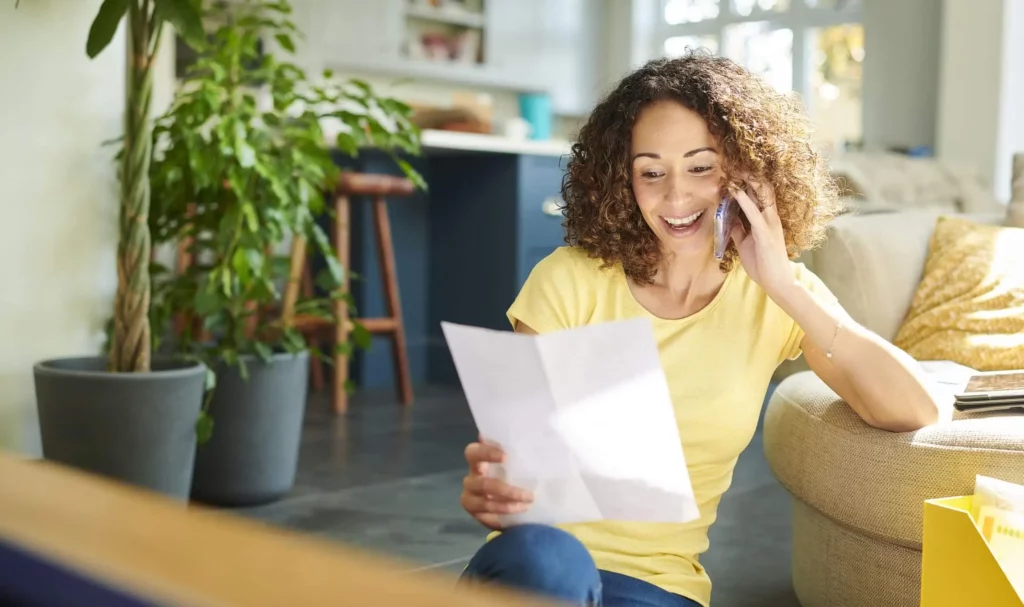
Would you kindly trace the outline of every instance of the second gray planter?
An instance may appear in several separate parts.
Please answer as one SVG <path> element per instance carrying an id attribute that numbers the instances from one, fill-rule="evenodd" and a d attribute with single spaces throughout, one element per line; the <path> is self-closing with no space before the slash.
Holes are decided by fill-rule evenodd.
<path id="1" fill-rule="evenodd" d="M 214 423 L 211 439 L 197 447 L 191 499 L 218 506 L 244 506 L 269 502 L 284 496 L 294 486 L 308 387 L 309 352 L 295 355 L 284 353 L 275 355 L 266 363 L 254 357 L 245 357 L 249 377 L 243 380 L 237 367 L 222 367 L 217 370 L 217 383 L 209 410 Z"/>

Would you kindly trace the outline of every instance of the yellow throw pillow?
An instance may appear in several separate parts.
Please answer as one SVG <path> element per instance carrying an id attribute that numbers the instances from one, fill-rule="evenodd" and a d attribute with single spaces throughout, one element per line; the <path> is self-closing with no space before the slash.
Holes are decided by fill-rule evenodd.
<path id="1" fill-rule="evenodd" d="M 931 239 L 923 277 L 917 289 L 909 311 L 892 343 L 919 360 L 952 360 L 979 370 L 1024 369 L 1024 228 L 979 224 L 962 218 L 939 217 Z"/>

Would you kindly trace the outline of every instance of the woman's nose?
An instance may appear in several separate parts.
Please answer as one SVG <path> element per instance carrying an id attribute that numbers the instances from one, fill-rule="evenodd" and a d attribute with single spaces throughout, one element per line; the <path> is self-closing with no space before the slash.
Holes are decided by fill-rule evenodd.
<path id="1" fill-rule="evenodd" d="M 667 187 L 666 196 L 667 202 L 676 203 L 681 203 L 686 201 L 691 194 L 685 179 L 678 177 L 673 177 L 668 180 Z"/>

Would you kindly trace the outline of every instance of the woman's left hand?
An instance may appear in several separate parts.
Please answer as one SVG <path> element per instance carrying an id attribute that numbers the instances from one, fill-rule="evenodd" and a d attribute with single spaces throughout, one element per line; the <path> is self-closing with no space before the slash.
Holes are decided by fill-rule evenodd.
<path id="1" fill-rule="evenodd" d="M 750 233 L 747 233 L 741 222 L 735 222 L 732 231 L 732 239 L 736 246 L 742 264 L 747 274 L 772 297 L 793 284 L 794 275 L 786 247 L 782 225 L 777 210 L 774 191 L 770 184 L 759 182 L 748 182 L 747 191 L 734 190 L 732 193 L 746 216 L 750 225 Z"/>

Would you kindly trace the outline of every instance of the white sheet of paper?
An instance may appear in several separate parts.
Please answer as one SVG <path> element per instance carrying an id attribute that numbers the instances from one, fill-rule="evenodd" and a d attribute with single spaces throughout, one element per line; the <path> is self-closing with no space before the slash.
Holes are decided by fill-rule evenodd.
<path id="1" fill-rule="evenodd" d="M 534 491 L 534 502 L 526 513 L 505 516 L 504 525 L 528 523 L 560 524 L 604 520 L 679 523 L 695 520 L 699 515 L 683 453 L 666 378 L 659 358 L 652 326 L 645 318 L 593 325 L 536 336 L 442 322 L 442 328 L 475 421 L 484 439 L 500 446 L 508 456 L 504 466 L 491 465 L 492 474 L 513 485 Z"/>

